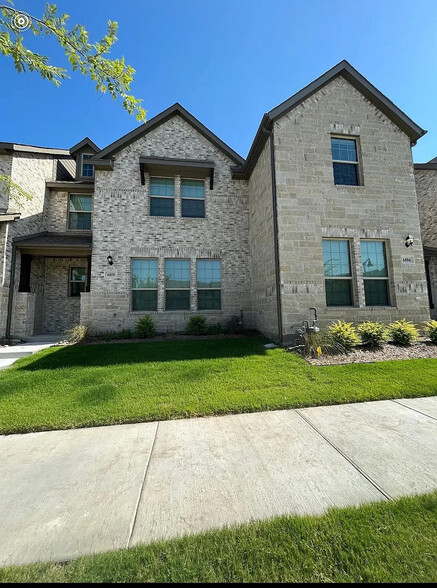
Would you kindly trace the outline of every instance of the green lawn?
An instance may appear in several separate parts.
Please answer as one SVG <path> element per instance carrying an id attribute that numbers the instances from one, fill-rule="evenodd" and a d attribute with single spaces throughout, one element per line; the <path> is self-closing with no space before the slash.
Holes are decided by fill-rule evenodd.
<path id="1" fill-rule="evenodd" d="M 19 361 L 9 369 L 0 372 L 0 433 L 33 431 L 217 414 L 236 413 L 382 399 L 433 395 L 437 394 L 437 360 L 425 359 L 323 367 L 311 366 L 297 356 L 282 349 L 266 350 L 263 346 L 266 339 L 246 338 L 98 345 L 83 345 L 49 349 Z"/>
<path id="2" fill-rule="evenodd" d="M 364 582 L 368 583 L 395 582 L 437 582 L 437 493 L 429 495 L 402 499 L 395 502 L 376 503 L 358 508 L 335 509 L 320 517 L 285 517 L 204 534 L 164 543 L 158 543 L 95 556 L 90 556 L 65 564 L 40 564 L 0 570 L 0 582 L 238 582 Z"/>

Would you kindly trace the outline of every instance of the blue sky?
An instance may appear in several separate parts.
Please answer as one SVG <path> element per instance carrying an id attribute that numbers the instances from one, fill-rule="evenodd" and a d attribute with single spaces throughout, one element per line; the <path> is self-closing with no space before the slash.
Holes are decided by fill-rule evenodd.
<path id="1" fill-rule="evenodd" d="M 343 59 L 347 60 L 428 133 L 412 151 L 415 162 L 426 161 L 437 155 L 437 0 L 365 0 L 348 2 L 337 0 L 158 0 L 58 0 L 59 9 L 70 14 L 72 23 L 82 23 L 96 39 L 104 34 L 106 21 L 110 19 L 119 22 L 119 41 L 113 48 L 113 57 L 123 56 L 138 72 L 132 90 L 136 97 L 142 97 L 149 119 L 175 102 L 179 102 L 242 156 L 246 156 L 263 113 L 271 109 Z M 92 82 L 75 73 L 58 89 L 34 74 L 17 74 L 11 61 L 0 55 L 2 90 L 0 94 L 1 123 L 0 140 L 68 148 L 88 134 L 101 148 L 137 126 L 137 121 L 122 109 L 121 102 L 96 93 Z M 57 65 L 65 64 L 62 54 L 50 39 L 34 39 L 29 32 L 29 46 L 52 56 Z M 39 0 L 15 0 L 15 7 L 40 16 L 45 3 Z"/>

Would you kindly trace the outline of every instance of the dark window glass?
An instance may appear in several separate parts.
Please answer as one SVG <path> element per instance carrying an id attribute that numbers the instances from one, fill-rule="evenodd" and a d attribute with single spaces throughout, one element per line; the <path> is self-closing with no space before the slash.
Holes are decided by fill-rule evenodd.
<path id="1" fill-rule="evenodd" d="M 83 154 L 82 157 L 82 177 L 93 177 L 94 175 L 94 166 L 90 164 L 86 163 L 86 160 L 94 156 L 91 154 Z"/>
<path id="2" fill-rule="evenodd" d="M 322 242 L 323 252 L 323 259 L 325 279 L 326 300 L 327 306 L 352 306 L 352 283 L 351 279 L 342 279 L 351 277 L 349 242 L 346 240 L 333 240 L 327 239 Z"/>
<path id="3" fill-rule="evenodd" d="M 355 139 L 346 139 L 331 137 L 331 147 L 334 172 L 334 185 L 359 185 L 358 168 L 357 148 Z"/>
<path id="4" fill-rule="evenodd" d="M 150 212 L 151 216 L 163 216 L 170 217 L 174 216 L 174 199 L 170 198 L 156 198 L 152 197 L 150 201 Z"/>
<path id="5" fill-rule="evenodd" d="M 150 180 L 150 195 L 153 196 L 174 197 L 174 179 L 170 178 L 156 178 L 152 177 Z"/>
<path id="6" fill-rule="evenodd" d="M 204 180 L 181 180 L 181 197 L 185 198 L 204 199 Z"/>
<path id="7" fill-rule="evenodd" d="M 205 205 L 204 201 L 200 200 L 199 201 L 195 200 L 186 199 L 182 199 L 182 217 L 205 218 Z"/>
<path id="8" fill-rule="evenodd" d="M 334 171 L 334 185 L 358 185 L 358 172 L 356 164 L 333 163 Z"/>
<path id="9" fill-rule="evenodd" d="M 69 199 L 69 228 L 76 230 L 91 230 L 92 195 L 88 195 L 70 194 Z"/>
<path id="10" fill-rule="evenodd" d="M 370 277 L 387 277 L 388 273 L 385 248 L 385 243 L 382 241 L 361 241 L 361 258 L 363 269 L 363 275 L 365 278 Z"/>
<path id="11" fill-rule="evenodd" d="M 337 161 L 345 161 L 358 162 L 357 158 L 356 141 L 353 139 L 347 139 L 331 137 L 332 160 Z"/>
<path id="12" fill-rule="evenodd" d="M 176 289 L 190 288 L 190 260 L 165 260 L 165 287 Z"/>
<path id="13" fill-rule="evenodd" d="M 190 290 L 166 290 L 166 310 L 190 310 Z"/>
<path id="14" fill-rule="evenodd" d="M 198 290 L 198 310 L 221 310 L 221 290 Z"/>
<path id="15" fill-rule="evenodd" d="M 350 277 L 351 275 L 350 267 L 349 244 L 348 240 L 323 240 L 323 254 L 324 272 L 326 277 Z"/>
<path id="16" fill-rule="evenodd" d="M 87 272 L 86 267 L 70 267 L 70 296 L 79 296 L 81 292 L 85 292 L 86 286 L 86 274 Z"/>
<path id="17" fill-rule="evenodd" d="M 352 306 L 351 280 L 331 280 L 327 279 L 325 282 L 326 292 L 326 300 L 327 306 Z"/>
<path id="18" fill-rule="evenodd" d="M 132 289 L 156 289 L 158 286 L 158 264 L 157 260 L 141 259 L 132 259 Z"/>
<path id="19" fill-rule="evenodd" d="M 366 306 L 389 306 L 388 293 L 388 285 L 387 280 L 380 280 L 364 279 L 365 294 L 365 298 Z"/>
<path id="20" fill-rule="evenodd" d="M 157 311 L 157 290 L 132 290 L 132 310 L 137 311 Z"/>

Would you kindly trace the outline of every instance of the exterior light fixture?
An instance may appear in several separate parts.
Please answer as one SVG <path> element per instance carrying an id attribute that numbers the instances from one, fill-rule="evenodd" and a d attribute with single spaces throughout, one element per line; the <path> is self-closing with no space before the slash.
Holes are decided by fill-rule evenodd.
<path id="1" fill-rule="evenodd" d="M 405 240 L 405 245 L 407 248 L 413 245 L 414 240 L 412 236 L 408 234 Z"/>
<path id="2" fill-rule="evenodd" d="M 107 258 L 108 263 L 111 267 L 113 264 L 113 259 L 111 255 L 108 255 Z"/>

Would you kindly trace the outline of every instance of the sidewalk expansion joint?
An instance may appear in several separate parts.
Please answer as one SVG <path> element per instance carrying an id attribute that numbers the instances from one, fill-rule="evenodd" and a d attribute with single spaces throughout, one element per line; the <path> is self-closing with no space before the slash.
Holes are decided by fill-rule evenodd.
<path id="1" fill-rule="evenodd" d="M 432 416 L 417 409 L 402 403 L 400 400 L 395 399 L 391 399 L 391 401 L 405 408 L 409 409 L 433 420 L 437 420 L 437 418 Z"/>
<path id="2" fill-rule="evenodd" d="M 156 427 L 151 449 L 145 467 L 136 504 L 133 515 L 129 531 L 129 534 L 126 546 L 127 548 L 130 547 L 131 541 L 133 534 L 143 493 L 144 488 L 147 475 L 152 456 L 156 441 L 159 426 L 160 422 L 158 420 Z"/>
<path id="3" fill-rule="evenodd" d="M 388 500 L 393 500 L 393 498 L 384 490 L 364 471 L 346 454 L 327 437 L 312 423 L 310 419 L 303 415 L 299 409 L 295 409 L 295 412 L 317 433 L 334 449 L 356 469 L 368 482 Z"/>

